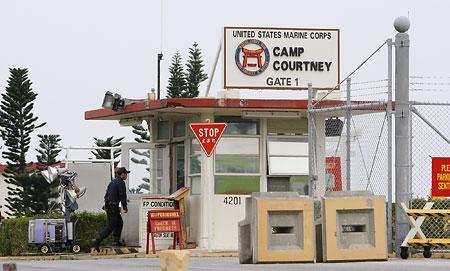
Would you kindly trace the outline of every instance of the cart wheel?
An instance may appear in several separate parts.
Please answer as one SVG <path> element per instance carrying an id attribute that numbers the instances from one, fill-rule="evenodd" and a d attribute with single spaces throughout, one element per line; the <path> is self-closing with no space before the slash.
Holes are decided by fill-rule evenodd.
<path id="1" fill-rule="evenodd" d="M 39 247 L 39 251 L 43 254 L 47 254 L 50 250 L 49 246 L 47 244 L 43 244 Z"/>
<path id="2" fill-rule="evenodd" d="M 76 243 L 77 244 L 73 244 L 71 247 L 71 252 L 75 253 L 76 254 L 80 252 L 81 251 L 81 247 L 80 245 Z"/>
<path id="3" fill-rule="evenodd" d="M 402 259 L 406 259 L 409 257 L 409 253 L 408 249 L 409 251 L 408 247 L 401 247 L 401 250 L 400 255 Z"/>
<path id="4" fill-rule="evenodd" d="M 432 255 L 431 251 L 431 247 L 424 247 L 423 256 L 426 258 L 430 258 Z"/>

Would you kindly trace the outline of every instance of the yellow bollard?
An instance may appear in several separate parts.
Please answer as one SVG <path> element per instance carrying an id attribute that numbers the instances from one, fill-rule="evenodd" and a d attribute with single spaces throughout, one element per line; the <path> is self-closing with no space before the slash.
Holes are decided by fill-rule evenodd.
<path id="1" fill-rule="evenodd" d="M 17 267 L 15 263 L 5 263 L 7 264 L 3 264 L 3 271 L 17 271 Z"/>
<path id="2" fill-rule="evenodd" d="M 161 251 L 159 256 L 160 258 L 160 270 L 163 271 L 186 271 L 188 270 L 189 262 L 189 251 L 183 250 L 164 250 L 166 251 Z"/>

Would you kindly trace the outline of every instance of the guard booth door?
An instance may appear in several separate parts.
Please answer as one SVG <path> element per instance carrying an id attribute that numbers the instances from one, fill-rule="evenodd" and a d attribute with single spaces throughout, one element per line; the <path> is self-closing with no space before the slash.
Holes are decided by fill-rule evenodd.
<path id="1" fill-rule="evenodd" d="M 142 143 L 122 143 L 121 165 L 131 171 L 127 183 L 128 192 L 130 196 L 142 194 L 163 195 L 169 195 L 169 190 L 170 184 L 168 181 L 169 177 L 170 155 L 168 145 L 164 144 Z"/>
<path id="2" fill-rule="evenodd" d="M 171 164 L 170 166 L 172 175 L 170 176 L 170 180 L 171 180 L 169 189 L 171 194 L 181 188 L 185 187 L 185 145 L 184 140 L 180 142 L 176 142 L 171 144 L 172 145 L 170 157 L 171 157 Z"/>
<path id="3" fill-rule="evenodd" d="M 169 195 L 170 191 L 169 173 L 170 171 L 170 147 L 166 144 L 142 143 L 122 143 L 121 165 L 131 171 L 126 182 L 128 194 L 128 213 L 123 216 L 124 224 L 124 228 L 122 232 L 123 240 L 130 245 L 139 246 L 141 242 L 142 228 L 146 218 L 146 214 L 142 214 L 143 210 L 142 203 L 148 198 L 156 199 Z"/>

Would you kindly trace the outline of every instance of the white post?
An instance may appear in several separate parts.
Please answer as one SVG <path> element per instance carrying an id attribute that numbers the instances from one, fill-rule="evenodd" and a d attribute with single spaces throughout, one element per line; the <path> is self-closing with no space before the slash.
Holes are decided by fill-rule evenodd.
<path id="1" fill-rule="evenodd" d="M 398 256 L 401 250 L 400 247 L 409 230 L 409 225 L 407 217 L 401 210 L 400 203 L 409 203 L 409 192 L 410 162 L 410 136 L 409 83 L 409 48 L 410 44 L 408 31 L 410 24 L 409 19 L 405 17 L 398 17 L 394 23 L 394 27 L 399 33 L 396 34 L 395 41 L 395 96 L 396 103 L 395 116 L 395 183 L 396 215 L 396 252 Z"/>
<path id="2" fill-rule="evenodd" d="M 316 196 L 316 178 L 314 166 L 315 160 L 315 144 L 316 140 L 314 128 L 314 117 L 312 112 L 313 106 L 312 104 L 313 94 L 312 84 L 308 84 L 308 146 L 309 176 L 309 196 L 314 197 Z"/>
<path id="3" fill-rule="evenodd" d="M 392 47 L 393 43 L 391 38 L 387 40 L 388 50 L 388 102 L 386 110 L 387 110 L 388 141 L 388 193 L 387 220 L 387 230 L 388 248 L 388 252 L 392 254 L 393 248 L 393 244 L 392 221 L 393 220 L 392 213 L 392 177 Z"/>
<path id="4" fill-rule="evenodd" d="M 114 149 L 111 148 L 110 150 L 111 166 L 111 174 L 112 178 L 115 178 L 115 172 L 114 163 L 115 165 L 114 160 Z"/>
<path id="5" fill-rule="evenodd" d="M 200 248 L 206 249 L 210 252 L 212 251 L 213 239 L 213 215 L 214 183 L 214 170 L 213 155 L 207 158 L 206 153 L 202 152 L 201 159 L 201 201 L 200 199 L 201 207 L 201 216 L 200 237 L 199 244 Z M 210 113 L 202 113 L 201 117 L 201 121 L 205 123 L 208 119 L 212 123 L 214 119 L 214 115 Z"/>
<path id="6" fill-rule="evenodd" d="M 350 140 L 351 134 L 351 106 L 350 108 L 351 102 L 351 78 L 347 78 L 347 98 L 346 105 L 348 106 L 346 114 L 346 131 L 347 135 L 346 136 L 346 190 L 349 191 L 351 190 L 351 162 L 350 158 L 351 152 L 351 144 Z"/>

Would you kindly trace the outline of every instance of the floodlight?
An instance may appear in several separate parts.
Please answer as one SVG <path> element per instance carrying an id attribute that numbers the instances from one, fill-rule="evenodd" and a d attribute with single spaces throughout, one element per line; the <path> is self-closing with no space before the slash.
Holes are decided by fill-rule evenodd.
<path id="1" fill-rule="evenodd" d="M 66 195 L 67 199 L 69 199 L 71 204 L 75 203 L 76 202 L 77 194 L 75 191 L 76 190 L 66 190 Z"/>
<path id="2" fill-rule="evenodd" d="M 41 173 L 49 184 L 58 179 L 59 183 L 60 198 L 62 205 L 62 209 L 66 218 L 72 212 L 78 209 L 77 199 L 85 195 L 86 191 L 86 187 L 78 187 L 76 184 L 76 179 L 79 175 L 75 172 L 72 172 L 65 168 L 48 167 L 48 169 L 41 172 Z"/>
<path id="3" fill-rule="evenodd" d="M 54 181 L 59 175 L 64 173 L 68 171 L 68 170 L 64 168 L 60 168 L 54 167 L 49 166 L 47 170 L 41 171 L 42 176 L 45 178 L 48 183 L 50 183 Z"/>
<path id="4" fill-rule="evenodd" d="M 76 192 L 77 198 L 81 198 L 86 192 L 87 188 L 85 187 L 81 187 L 77 189 Z"/>
<path id="5" fill-rule="evenodd" d="M 104 99 L 102 105 L 103 108 L 112 109 L 112 108 L 114 104 L 115 98 L 113 93 L 109 91 L 108 90 L 105 94 Z"/>
<path id="6" fill-rule="evenodd" d="M 104 99 L 102 105 L 103 108 L 110 109 L 116 111 L 124 107 L 125 101 L 119 94 L 108 91 L 105 94 Z"/>

